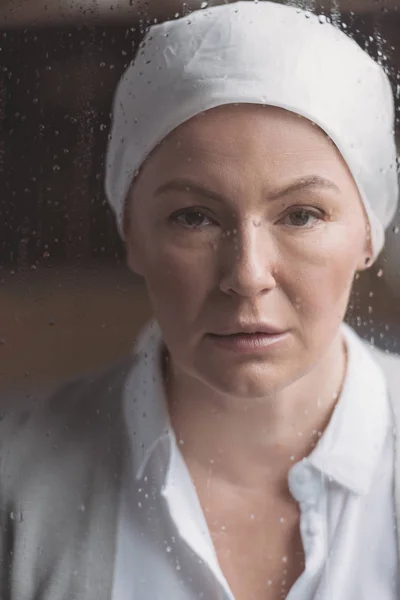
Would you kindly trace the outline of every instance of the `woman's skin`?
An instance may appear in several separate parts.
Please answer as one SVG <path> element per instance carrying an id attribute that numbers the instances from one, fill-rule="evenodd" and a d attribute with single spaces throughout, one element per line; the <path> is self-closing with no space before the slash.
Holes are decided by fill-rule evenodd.
<path id="1" fill-rule="evenodd" d="M 154 313 L 160 323 L 169 353 L 167 387 L 171 419 L 207 519 L 222 568 L 238 600 L 283 598 L 304 567 L 297 505 L 288 491 L 287 476 L 291 465 L 310 453 L 328 422 L 341 390 L 346 367 L 345 349 L 340 330 L 356 271 L 364 269 L 371 252 L 366 219 L 359 194 L 350 172 L 331 140 L 314 123 L 282 109 L 251 105 L 232 105 L 214 108 L 178 127 L 151 155 L 142 168 L 128 200 L 126 226 L 128 265 L 145 278 Z M 284 338 L 261 353 L 239 354 L 219 347 L 208 334 L 240 329 L 239 322 L 266 322 L 288 333 Z"/>

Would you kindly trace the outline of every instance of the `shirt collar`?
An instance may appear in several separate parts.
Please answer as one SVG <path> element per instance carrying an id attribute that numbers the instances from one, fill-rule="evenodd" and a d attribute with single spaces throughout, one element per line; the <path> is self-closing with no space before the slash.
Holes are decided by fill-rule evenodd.
<path id="1" fill-rule="evenodd" d="M 307 459 L 318 470 L 355 493 L 366 494 L 370 488 L 380 455 L 388 432 L 393 427 L 385 378 L 381 369 L 374 360 L 367 346 L 348 325 L 343 324 L 342 329 L 347 347 L 347 371 L 341 395 L 330 421 L 316 448 Z M 166 440 L 169 453 L 176 442 L 169 417 L 162 368 L 163 347 L 162 334 L 157 321 L 153 320 L 143 329 L 135 345 L 134 351 L 135 361 L 125 385 L 124 409 L 132 443 L 135 474 L 140 479 L 150 456 L 160 441 Z"/>
<path id="2" fill-rule="evenodd" d="M 167 440 L 169 446 L 174 437 L 169 417 L 163 378 L 163 347 L 162 334 L 157 321 L 152 319 L 142 330 L 134 347 L 134 360 L 132 368 L 125 382 L 124 397 L 124 413 L 132 446 L 134 471 L 137 479 L 141 479 L 148 461 L 153 451 L 162 440 Z"/>
<path id="3" fill-rule="evenodd" d="M 385 441 L 393 426 L 385 377 L 380 367 L 375 361 L 367 346 L 348 325 L 343 324 L 342 329 L 347 347 L 347 371 L 341 395 L 330 421 L 316 448 L 308 458 L 309 462 L 323 473 L 351 491 L 361 495 L 369 492 Z"/>

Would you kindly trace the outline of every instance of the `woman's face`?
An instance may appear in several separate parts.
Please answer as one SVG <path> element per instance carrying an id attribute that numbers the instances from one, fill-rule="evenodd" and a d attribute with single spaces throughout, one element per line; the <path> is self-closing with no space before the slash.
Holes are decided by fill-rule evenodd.
<path id="1" fill-rule="evenodd" d="M 180 126 L 157 148 L 142 168 L 129 199 L 127 230 L 128 263 L 133 270 L 144 276 L 155 315 L 159 323 L 176 369 L 221 392 L 239 397 L 260 397 L 279 391 L 308 373 L 325 356 L 338 334 L 338 328 L 344 317 L 355 272 L 364 267 L 369 251 L 366 220 L 356 185 L 337 149 L 322 131 L 307 120 L 282 109 L 252 105 L 231 105 L 210 110 Z M 242 322 L 267 324 L 285 334 L 280 341 L 261 351 L 243 354 L 220 346 L 213 334 L 240 331 Z"/>

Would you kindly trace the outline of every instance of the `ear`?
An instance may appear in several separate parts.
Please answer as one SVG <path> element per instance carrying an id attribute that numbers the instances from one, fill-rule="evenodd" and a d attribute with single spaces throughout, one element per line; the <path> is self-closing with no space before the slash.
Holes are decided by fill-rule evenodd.
<path id="1" fill-rule="evenodd" d="M 367 225 L 367 233 L 363 251 L 361 254 L 357 267 L 357 271 L 364 271 L 368 269 L 373 265 L 374 261 L 373 257 L 373 253 L 369 222 Z"/>
<path id="2" fill-rule="evenodd" d="M 357 272 L 365 271 L 371 267 L 374 261 L 373 261 L 371 256 L 369 255 L 363 255 L 363 256 L 360 260 L 358 265 L 357 266 Z"/>

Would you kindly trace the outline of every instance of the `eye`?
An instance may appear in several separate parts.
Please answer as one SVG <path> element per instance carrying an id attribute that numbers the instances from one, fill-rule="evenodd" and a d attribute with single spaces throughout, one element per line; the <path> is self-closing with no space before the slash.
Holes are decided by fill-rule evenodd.
<path id="1" fill-rule="evenodd" d="M 293 210 L 284 217 L 282 221 L 286 224 L 292 227 L 303 228 L 310 228 L 314 226 L 318 221 L 322 220 L 322 215 L 308 209 L 302 208 L 297 209 Z"/>
<path id="2" fill-rule="evenodd" d="M 192 210 L 194 209 L 187 210 L 177 212 L 170 217 L 172 221 L 179 224 L 188 229 L 198 229 L 214 225 L 214 222 L 206 215 L 199 210 Z"/>

